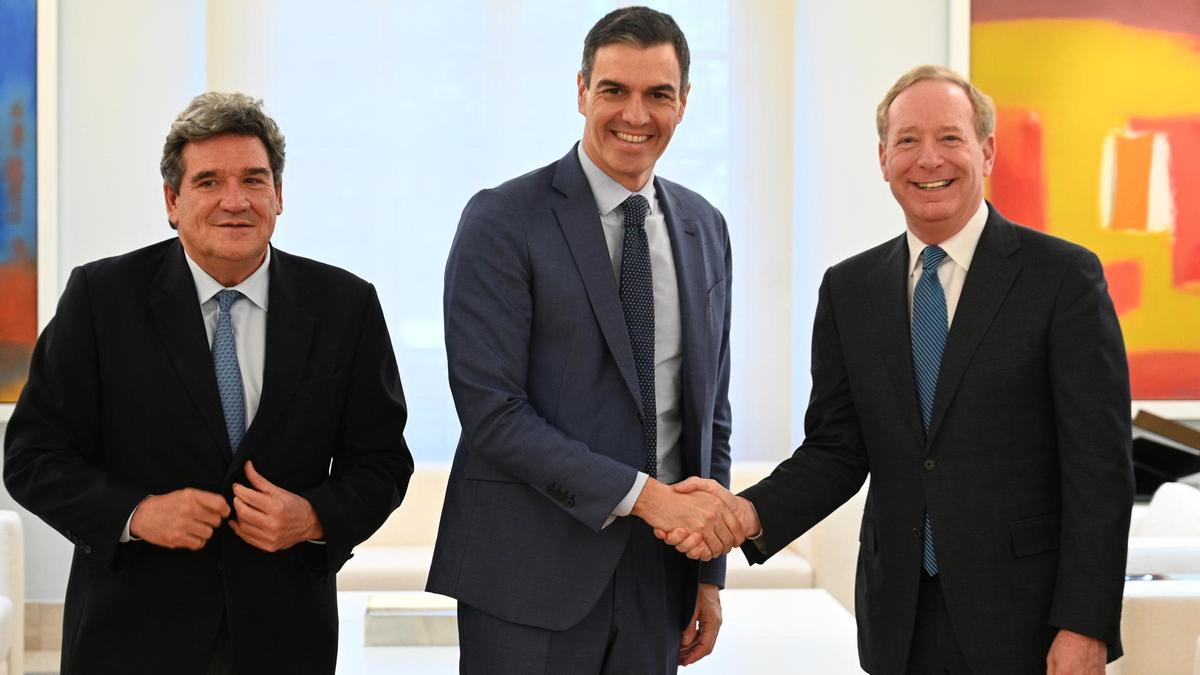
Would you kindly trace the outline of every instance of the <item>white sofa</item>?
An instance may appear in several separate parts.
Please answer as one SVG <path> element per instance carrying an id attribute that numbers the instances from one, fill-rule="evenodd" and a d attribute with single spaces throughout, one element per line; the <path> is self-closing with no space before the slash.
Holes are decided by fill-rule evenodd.
<path id="1" fill-rule="evenodd" d="M 0 510 L 0 675 L 24 675 L 24 631 L 25 611 L 24 546 L 22 525 L 17 513 L 7 510 Z"/>
<path id="2" fill-rule="evenodd" d="M 446 465 L 424 465 L 415 471 L 403 503 L 373 536 L 355 549 L 354 556 L 338 574 L 338 589 L 344 591 L 390 591 L 423 590 L 427 577 L 450 468 Z M 740 551 L 731 553 L 728 565 L 727 586 L 747 588 L 805 588 L 814 586 L 815 569 L 812 561 L 812 539 L 822 537 L 815 531 L 799 539 L 765 565 L 749 567 Z M 775 465 L 763 463 L 740 463 L 733 473 L 732 483 L 735 490 L 747 487 L 767 473 Z M 831 569 L 842 566 L 842 552 L 827 556 Z M 850 583 L 853 584 L 853 558 L 851 558 Z M 828 577 L 840 580 L 840 575 L 830 572 Z M 858 533 L 856 520 L 852 533 Z M 852 535 L 855 546 L 858 539 Z"/>

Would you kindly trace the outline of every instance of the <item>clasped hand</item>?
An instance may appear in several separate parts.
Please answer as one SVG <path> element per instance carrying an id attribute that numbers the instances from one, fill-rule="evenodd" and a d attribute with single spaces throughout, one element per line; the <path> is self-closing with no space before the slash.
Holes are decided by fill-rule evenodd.
<path id="1" fill-rule="evenodd" d="M 693 477 L 669 487 L 651 478 L 634 508 L 634 514 L 641 517 L 654 528 L 654 535 L 690 558 L 706 561 L 725 554 L 761 529 L 753 506 L 745 499 L 734 495 L 714 480 Z"/>

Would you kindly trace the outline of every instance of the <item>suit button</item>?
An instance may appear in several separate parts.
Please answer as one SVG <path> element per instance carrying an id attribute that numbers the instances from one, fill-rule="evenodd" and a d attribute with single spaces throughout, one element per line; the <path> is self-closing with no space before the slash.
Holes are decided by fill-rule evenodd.
<path id="1" fill-rule="evenodd" d="M 936 467 L 936 461 L 931 459 L 926 459 L 923 463 L 924 469 L 928 471 L 933 471 Z"/>
<path id="2" fill-rule="evenodd" d="M 90 555 L 92 552 L 92 547 L 89 545 L 85 545 L 83 548 L 83 552 L 86 554 Z"/>
<path id="3" fill-rule="evenodd" d="M 921 529 L 919 528 L 912 528 L 911 532 L 913 536 L 918 538 L 922 536 Z"/>

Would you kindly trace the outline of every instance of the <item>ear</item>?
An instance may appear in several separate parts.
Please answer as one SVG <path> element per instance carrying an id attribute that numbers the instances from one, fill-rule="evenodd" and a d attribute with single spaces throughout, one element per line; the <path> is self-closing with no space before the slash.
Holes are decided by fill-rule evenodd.
<path id="1" fill-rule="evenodd" d="M 878 151 L 880 167 L 883 179 L 886 182 L 890 182 L 890 177 L 888 171 L 886 150 L 884 145 L 882 142 L 878 144 Z"/>
<path id="2" fill-rule="evenodd" d="M 276 203 L 276 216 L 282 214 L 283 208 L 283 185 L 281 180 L 275 187 Z"/>
<path id="3" fill-rule="evenodd" d="M 691 83 L 689 83 L 682 92 L 680 98 L 680 105 L 677 114 L 676 124 L 680 123 L 683 119 L 691 87 Z"/>
<path id="4" fill-rule="evenodd" d="M 577 74 L 577 105 L 579 113 L 586 115 L 585 108 L 585 97 L 587 90 L 581 70 Z"/>
<path id="5" fill-rule="evenodd" d="M 983 176 L 990 176 L 993 169 L 995 158 L 996 149 L 995 144 L 995 134 L 991 134 L 981 145 L 983 157 Z"/>
<path id="6" fill-rule="evenodd" d="M 178 228 L 177 203 L 178 195 L 172 190 L 168 183 L 164 181 L 163 185 L 163 189 L 166 209 L 168 214 L 168 219 L 172 226 Z"/>

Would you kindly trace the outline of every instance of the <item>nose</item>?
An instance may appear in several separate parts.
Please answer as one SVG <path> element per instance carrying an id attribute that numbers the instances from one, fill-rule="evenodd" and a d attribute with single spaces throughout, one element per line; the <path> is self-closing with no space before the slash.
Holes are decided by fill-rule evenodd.
<path id="1" fill-rule="evenodd" d="M 629 98 L 622 110 L 621 118 L 623 122 L 632 126 L 641 126 L 649 123 L 649 115 L 646 106 L 641 97 L 635 96 Z"/>
<path id="2" fill-rule="evenodd" d="M 923 143 L 918 158 L 918 166 L 923 169 L 935 169 L 941 166 L 943 160 L 935 145 L 931 143 Z"/>
<path id="3" fill-rule="evenodd" d="M 244 210 L 248 208 L 250 202 L 245 188 L 240 181 L 235 180 L 227 183 L 221 193 L 220 198 L 220 205 L 223 210 L 231 212 L 235 212 Z"/>

